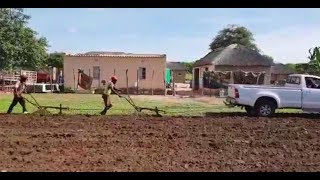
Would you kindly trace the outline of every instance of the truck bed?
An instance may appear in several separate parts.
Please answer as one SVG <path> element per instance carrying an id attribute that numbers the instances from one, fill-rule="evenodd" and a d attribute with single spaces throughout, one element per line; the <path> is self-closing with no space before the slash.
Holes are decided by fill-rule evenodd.
<path id="1" fill-rule="evenodd" d="M 230 84 L 230 86 L 236 86 L 244 88 L 255 88 L 270 89 L 283 89 L 296 90 L 300 90 L 300 88 L 294 87 L 281 86 L 271 85 L 253 85 L 237 84 Z"/>

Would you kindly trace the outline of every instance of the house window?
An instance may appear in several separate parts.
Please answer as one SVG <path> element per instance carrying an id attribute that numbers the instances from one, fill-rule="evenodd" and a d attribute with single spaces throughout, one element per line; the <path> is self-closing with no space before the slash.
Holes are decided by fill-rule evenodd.
<path id="1" fill-rule="evenodd" d="M 100 67 L 98 66 L 93 66 L 93 79 L 99 79 L 100 75 Z"/>
<path id="2" fill-rule="evenodd" d="M 146 78 L 146 68 L 142 67 L 139 67 L 139 80 L 145 80 Z"/>

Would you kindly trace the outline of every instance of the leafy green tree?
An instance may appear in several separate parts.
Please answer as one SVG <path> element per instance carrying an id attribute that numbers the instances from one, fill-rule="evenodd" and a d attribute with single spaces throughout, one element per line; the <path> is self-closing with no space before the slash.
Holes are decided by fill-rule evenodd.
<path id="1" fill-rule="evenodd" d="M 192 73 L 193 65 L 194 65 L 194 61 L 190 62 L 182 62 L 182 63 L 185 67 L 188 72 L 191 73 Z"/>
<path id="2" fill-rule="evenodd" d="M 40 68 L 45 64 L 47 56 L 46 49 L 47 51 L 48 44 L 47 40 L 43 37 L 37 38 L 37 33 L 27 26 L 27 23 L 31 16 L 24 14 L 23 9 L 19 8 L 0 8 L 0 69 L 8 69 L 23 68 L 25 69 L 36 70 Z"/>
<path id="3" fill-rule="evenodd" d="M 47 59 L 46 64 L 48 66 L 59 68 L 63 68 L 63 61 L 65 53 L 62 53 L 57 52 L 53 53 L 50 53 Z"/>
<path id="4" fill-rule="evenodd" d="M 309 49 L 309 57 L 308 57 L 310 61 L 309 61 L 308 65 L 310 66 L 309 69 L 311 69 L 312 72 L 316 75 L 320 75 L 320 47 L 317 47 Z"/>
<path id="5" fill-rule="evenodd" d="M 253 37 L 253 35 L 246 27 L 234 25 L 232 25 L 230 26 L 225 28 L 220 31 L 219 32 L 217 36 L 215 37 L 210 45 L 210 50 L 213 51 L 219 48 L 223 48 L 228 46 L 232 44 L 239 44 L 251 49 L 258 51 L 259 51 L 256 44 L 253 42 L 255 41 Z"/>
<path id="6" fill-rule="evenodd" d="M 311 69 L 309 64 L 307 63 L 297 63 L 299 64 L 295 64 L 294 69 L 295 69 L 297 73 L 302 74 L 307 73 L 311 73 L 312 75 L 312 69 Z"/>

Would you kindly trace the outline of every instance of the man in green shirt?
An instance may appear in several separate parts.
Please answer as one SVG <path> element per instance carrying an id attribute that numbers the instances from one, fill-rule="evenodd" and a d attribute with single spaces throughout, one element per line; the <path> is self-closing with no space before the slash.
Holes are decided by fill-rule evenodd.
<path id="1" fill-rule="evenodd" d="M 112 76 L 110 81 L 107 84 L 105 80 L 102 81 L 103 87 L 102 97 L 104 101 L 105 106 L 104 110 L 99 114 L 104 115 L 108 112 L 107 111 L 112 107 L 111 99 L 110 97 L 112 92 L 119 96 L 119 97 L 123 97 L 118 93 L 122 91 L 118 89 L 115 86 L 117 80 L 116 76 Z"/>

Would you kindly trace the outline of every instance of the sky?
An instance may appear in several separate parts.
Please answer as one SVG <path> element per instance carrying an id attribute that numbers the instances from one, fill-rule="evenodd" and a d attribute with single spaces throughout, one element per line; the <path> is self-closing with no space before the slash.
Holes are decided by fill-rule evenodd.
<path id="1" fill-rule="evenodd" d="M 50 44 L 49 52 L 83 53 L 89 51 L 112 51 L 133 53 L 160 54 L 167 54 L 167 61 L 192 61 L 200 59 L 209 52 L 209 44 L 221 29 L 231 24 L 235 24 L 247 27 L 254 34 L 255 42 L 262 51 L 262 53 L 273 57 L 276 62 L 289 63 L 308 62 L 308 51 L 311 47 L 320 46 L 320 9 L 305 9 L 301 8 L 297 9 L 265 8 L 256 9 L 252 8 L 248 9 L 232 8 L 228 9 L 218 8 L 116 8 L 110 9 L 104 8 L 28 8 L 24 12 L 31 16 L 29 26 L 38 32 L 39 36 L 45 36 Z"/>

